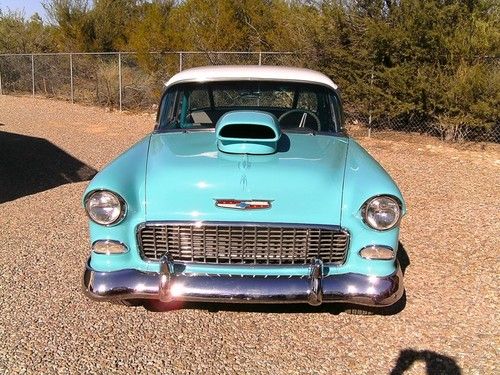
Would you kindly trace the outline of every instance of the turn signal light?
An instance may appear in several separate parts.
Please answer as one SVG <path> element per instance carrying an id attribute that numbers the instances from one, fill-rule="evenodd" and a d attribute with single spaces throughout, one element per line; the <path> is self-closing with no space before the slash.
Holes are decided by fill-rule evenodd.
<path id="1" fill-rule="evenodd" d="M 92 251 L 99 254 L 107 254 L 105 255 L 114 254 L 120 254 L 125 253 L 128 251 L 127 247 L 123 244 L 117 241 L 109 240 L 99 240 L 94 242 L 92 246 Z"/>
<path id="2" fill-rule="evenodd" d="M 367 259 L 389 260 L 394 259 L 395 255 L 394 251 L 391 247 L 380 245 L 372 245 L 362 249 L 359 254 L 364 258 Z"/>

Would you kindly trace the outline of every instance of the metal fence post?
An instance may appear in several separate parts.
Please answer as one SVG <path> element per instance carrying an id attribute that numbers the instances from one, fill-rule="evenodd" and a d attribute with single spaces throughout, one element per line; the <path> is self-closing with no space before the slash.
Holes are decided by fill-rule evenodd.
<path id="1" fill-rule="evenodd" d="M 183 67 L 183 53 L 181 52 L 179 52 L 179 72 L 182 71 Z"/>
<path id="2" fill-rule="evenodd" d="M 368 137 L 371 137 L 372 125 L 372 104 L 371 97 L 374 95 L 370 95 L 369 110 L 368 130 Z M 372 70 L 370 80 L 370 89 L 374 88 L 373 87 L 374 72 L 372 67 Z"/>
<path id="3" fill-rule="evenodd" d="M 262 52 L 259 52 L 259 63 L 258 64 L 259 66 L 262 65 Z"/>
<path id="4" fill-rule="evenodd" d="M 0 70 L 0 95 L 3 95 L 2 82 L 2 75 Z"/>
<path id="5" fill-rule="evenodd" d="M 31 59 L 32 77 L 32 95 L 33 99 L 35 95 L 35 71 L 34 60 L 34 56 L 35 55 L 31 54 Z"/>
<path id="6" fill-rule="evenodd" d="M 70 60 L 70 89 L 71 103 L 74 104 L 74 90 L 73 71 L 73 54 L 71 53 L 69 54 Z"/>
<path id="7" fill-rule="evenodd" d="M 119 87 L 119 110 L 122 111 L 122 68 L 121 53 L 118 53 L 118 63 Z"/>

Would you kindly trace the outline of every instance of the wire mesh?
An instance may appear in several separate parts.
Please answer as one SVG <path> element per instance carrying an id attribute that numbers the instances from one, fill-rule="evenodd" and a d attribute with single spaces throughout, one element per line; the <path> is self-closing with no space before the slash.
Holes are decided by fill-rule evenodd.
<path id="1" fill-rule="evenodd" d="M 199 53 L 187 52 L 182 52 L 181 68 L 182 70 L 195 67 L 213 65 L 259 65 L 259 53 L 247 53 L 217 52 L 203 52 Z"/>
<path id="2" fill-rule="evenodd" d="M 0 57 L 0 71 L 3 94 L 19 94 L 32 93 L 32 63 L 30 55 L 5 55 Z"/>
<path id="3" fill-rule="evenodd" d="M 34 57 L 34 77 L 35 95 L 40 95 L 45 97 L 63 99 L 70 99 L 71 86 L 70 57 L 69 55 L 39 55 Z"/>
<path id="4" fill-rule="evenodd" d="M 82 103 L 103 105 L 109 107 L 119 107 L 119 80 L 118 55 L 97 55 L 77 54 L 73 56 L 73 70 L 74 100 Z"/>
<path id="5" fill-rule="evenodd" d="M 73 53 L 0 55 L 0 93 L 10 95 L 33 95 L 131 110 L 155 109 L 167 80 L 179 71 L 194 67 L 212 65 L 274 65 L 306 67 L 311 64 L 304 55 L 288 52 L 212 52 L 181 52 L 159 53 Z M 500 122 L 473 127 L 462 124 L 445 127 L 435 118 L 414 116 L 390 118 L 382 116 L 372 116 L 372 108 L 345 106 L 347 131 L 355 135 L 380 135 L 387 131 L 415 132 L 435 136 L 448 141 L 467 141 L 500 142 Z M 377 77 L 373 78 L 373 73 L 368 72 L 363 79 L 367 87 L 377 86 Z M 498 70 L 498 60 L 492 63 L 492 72 Z M 350 87 L 342 87 L 347 93 Z"/>

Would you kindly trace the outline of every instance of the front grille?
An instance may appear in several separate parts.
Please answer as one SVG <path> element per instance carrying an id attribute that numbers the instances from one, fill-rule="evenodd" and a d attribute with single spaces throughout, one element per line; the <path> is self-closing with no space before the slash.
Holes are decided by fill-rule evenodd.
<path id="1" fill-rule="evenodd" d="M 167 252 L 177 261 L 225 264 L 307 264 L 314 258 L 319 258 L 326 262 L 339 264 L 345 261 L 348 245 L 349 237 L 348 233 L 335 227 L 323 227 L 304 225 L 261 224 L 251 225 L 236 223 L 204 223 L 200 226 L 193 223 L 147 223 L 139 228 L 138 239 L 142 256 L 147 259 L 158 260 Z"/>

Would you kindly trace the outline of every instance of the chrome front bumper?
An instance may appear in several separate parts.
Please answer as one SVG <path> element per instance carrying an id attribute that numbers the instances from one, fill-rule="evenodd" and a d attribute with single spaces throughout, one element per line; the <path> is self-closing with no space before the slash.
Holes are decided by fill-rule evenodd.
<path id="1" fill-rule="evenodd" d="M 165 258 L 161 261 L 160 273 L 150 273 L 132 269 L 109 272 L 96 271 L 91 268 L 88 261 L 84 275 L 84 291 L 88 297 L 101 301 L 136 299 L 160 300 L 164 302 L 179 301 L 237 303 L 308 303 L 312 305 L 319 305 L 324 302 L 336 302 L 349 303 L 367 306 L 388 306 L 397 302 L 401 297 L 404 290 L 402 273 L 399 266 L 394 274 L 383 277 L 370 276 L 352 273 L 325 276 L 321 260 L 317 259 L 309 267 L 309 276 L 262 276 L 178 274 L 174 272 L 174 264 Z"/>

